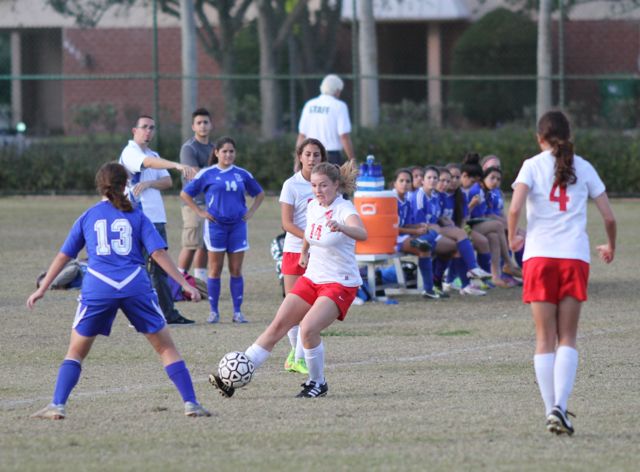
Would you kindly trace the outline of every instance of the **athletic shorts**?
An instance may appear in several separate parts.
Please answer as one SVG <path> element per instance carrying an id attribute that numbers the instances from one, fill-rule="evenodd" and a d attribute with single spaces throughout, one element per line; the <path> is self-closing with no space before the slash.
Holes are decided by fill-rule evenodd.
<path id="1" fill-rule="evenodd" d="M 232 224 L 224 224 L 217 222 L 207 221 L 204 227 L 204 240 L 207 250 L 213 252 L 221 252 L 234 253 L 247 251 L 249 249 L 248 238 L 247 225 L 246 221 L 242 221 Z"/>
<path id="2" fill-rule="evenodd" d="M 306 277 L 302 276 L 296 282 L 290 293 L 297 295 L 310 305 L 313 305 L 319 297 L 328 297 L 337 305 L 340 314 L 337 319 L 341 321 L 345 318 L 348 310 L 356 296 L 359 287 L 347 287 L 338 283 L 316 284 Z"/>
<path id="3" fill-rule="evenodd" d="M 166 324 L 165 319 L 159 304 L 157 295 L 153 290 L 147 293 L 126 298 L 116 298 L 105 300 L 83 300 L 79 297 L 73 328 L 80 334 L 87 337 L 92 337 L 100 334 L 108 337 L 117 312 L 120 308 L 130 322 L 139 333 L 150 334 L 160 331 Z"/>
<path id="4" fill-rule="evenodd" d="M 523 265 L 523 303 L 540 302 L 548 302 L 556 305 L 565 297 L 570 296 L 582 302 L 587 300 L 587 291 L 589 272 L 589 264 L 581 260 L 539 257 L 535 257 L 525 261 Z"/>
<path id="5" fill-rule="evenodd" d="M 281 273 L 285 275 L 302 276 L 305 272 L 306 268 L 299 266 L 300 253 L 283 252 L 283 255 L 281 267 Z"/>
<path id="6" fill-rule="evenodd" d="M 433 230 L 429 230 L 426 234 L 418 236 L 417 240 L 418 239 L 423 240 L 429 243 L 431 247 L 435 249 L 437 241 L 442 237 L 437 231 Z"/>
<path id="7" fill-rule="evenodd" d="M 401 252 L 403 251 L 403 247 L 404 241 L 411 237 L 410 236 L 409 234 L 402 234 L 397 236 L 396 252 Z"/>
<path id="8" fill-rule="evenodd" d="M 183 227 L 181 241 L 183 249 L 196 250 L 204 247 L 203 234 L 203 225 L 204 219 L 199 216 L 188 206 L 183 206 L 182 211 Z"/>

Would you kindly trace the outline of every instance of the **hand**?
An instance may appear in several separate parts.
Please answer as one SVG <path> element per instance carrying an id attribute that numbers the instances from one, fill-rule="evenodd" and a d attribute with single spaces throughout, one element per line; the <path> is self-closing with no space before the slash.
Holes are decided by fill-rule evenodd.
<path id="1" fill-rule="evenodd" d="M 480 196 L 478 195 L 474 195 L 470 201 L 469 204 L 471 204 L 476 205 L 480 203 Z"/>
<path id="2" fill-rule="evenodd" d="M 150 187 L 150 183 L 148 182 L 140 182 L 134 186 L 132 190 L 134 197 L 138 197 L 142 192 Z"/>
<path id="3" fill-rule="evenodd" d="M 420 235 L 426 234 L 428 232 L 429 228 L 428 224 L 424 223 L 422 223 L 418 226 L 418 230 L 417 234 Z"/>
<path id="4" fill-rule="evenodd" d="M 308 264 L 309 254 L 308 252 L 302 252 L 300 255 L 299 261 L 298 264 L 300 267 L 306 268 Z"/>
<path id="5" fill-rule="evenodd" d="M 212 222 L 215 222 L 215 218 L 208 212 L 199 208 L 197 211 L 198 216 L 202 217 L 200 218 L 206 219 Z"/>
<path id="6" fill-rule="evenodd" d="M 28 308 L 33 309 L 35 302 L 44 297 L 45 290 L 38 289 L 29 296 L 27 301 L 26 303 Z"/>
<path id="7" fill-rule="evenodd" d="M 183 285 L 183 291 L 188 293 L 185 294 L 188 299 L 193 302 L 197 302 L 201 301 L 202 298 L 200 293 L 198 289 L 192 286 L 187 283 L 187 284 Z"/>
<path id="8" fill-rule="evenodd" d="M 193 167 L 181 164 L 177 165 L 177 169 L 181 172 L 185 179 L 190 180 L 194 178 L 198 171 L 199 170 Z"/>
<path id="9" fill-rule="evenodd" d="M 610 244 L 606 244 L 604 245 L 600 245 L 596 247 L 597 250 L 599 254 L 600 259 L 604 262 L 608 264 L 612 262 L 614 258 L 614 255 L 615 251 L 608 245 Z"/>
<path id="10" fill-rule="evenodd" d="M 248 210 L 243 216 L 243 221 L 248 221 L 253 215 L 255 213 L 250 210 Z"/>
<path id="11" fill-rule="evenodd" d="M 340 232 L 342 231 L 342 227 L 337 221 L 333 220 L 328 220 L 326 224 L 326 227 L 332 232 Z"/>
<path id="12" fill-rule="evenodd" d="M 510 249 L 514 252 L 518 252 L 519 251 L 523 248 L 525 243 L 525 239 L 522 235 L 518 234 L 514 236 L 509 238 L 509 245 Z"/>

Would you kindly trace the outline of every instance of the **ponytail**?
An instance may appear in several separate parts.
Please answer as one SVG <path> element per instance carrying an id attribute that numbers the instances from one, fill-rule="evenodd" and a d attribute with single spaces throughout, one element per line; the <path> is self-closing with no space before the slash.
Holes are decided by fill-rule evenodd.
<path id="1" fill-rule="evenodd" d="M 312 174 L 326 175 L 332 182 L 339 182 L 339 192 L 349 194 L 353 193 L 356 187 L 356 179 L 358 175 L 358 169 L 355 165 L 353 160 L 349 160 L 341 166 L 327 162 L 322 162 L 313 167 Z"/>
<path id="2" fill-rule="evenodd" d="M 125 189 L 128 178 L 127 172 L 123 166 L 116 162 L 110 162 L 103 165 L 98 171 L 95 178 L 96 187 L 99 194 L 107 198 L 114 207 L 125 212 L 129 212 L 133 210 L 132 204 L 125 194 Z"/>
<path id="3" fill-rule="evenodd" d="M 564 187 L 576 183 L 577 179 L 574 166 L 574 146 L 570 138 L 571 133 L 569 121 L 565 115 L 559 111 L 551 111 L 542 116 L 538 123 L 538 136 L 548 144 L 551 148 L 551 152 L 555 158 L 555 164 L 554 185 Z"/>

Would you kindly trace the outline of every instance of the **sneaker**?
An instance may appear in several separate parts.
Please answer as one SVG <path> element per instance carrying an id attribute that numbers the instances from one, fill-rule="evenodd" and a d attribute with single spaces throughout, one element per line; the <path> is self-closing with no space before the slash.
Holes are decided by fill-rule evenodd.
<path id="1" fill-rule="evenodd" d="M 298 361 L 294 361 L 292 365 L 292 369 L 289 371 L 307 375 L 308 375 L 309 371 L 304 358 L 303 358 Z"/>
<path id="2" fill-rule="evenodd" d="M 220 317 L 218 312 L 212 311 L 209 315 L 207 319 L 207 323 L 214 324 L 218 323 L 220 321 Z"/>
<path id="3" fill-rule="evenodd" d="M 470 284 L 463 288 L 459 291 L 460 295 L 481 296 L 482 296 L 486 295 L 486 291 L 485 291 L 475 288 Z"/>
<path id="4" fill-rule="evenodd" d="M 476 279 L 471 279 L 470 281 L 470 285 L 474 288 L 485 291 L 486 291 L 493 287 L 491 287 L 488 280 Z"/>
<path id="5" fill-rule="evenodd" d="M 63 404 L 58 405 L 54 404 L 50 404 L 35 413 L 31 415 L 31 418 L 35 418 L 56 420 L 60 420 L 66 418 L 65 407 Z"/>
<path id="6" fill-rule="evenodd" d="M 441 299 L 446 299 L 450 298 L 450 295 L 442 289 L 440 289 L 436 287 L 434 287 L 434 291 L 438 296 Z M 444 289 L 444 285 L 443 283 L 443 287 Z"/>
<path id="7" fill-rule="evenodd" d="M 209 374 L 209 383 L 214 386 L 223 397 L 228 398 L 232 397 L 235 392 L 235 388 L 225 385 L 217 374 Z"/>
<path id="8" fill-rule="evenodd" d="M 435 290 L 430 290 L 432 291 L 422 291 L 422 297 L 428 300 L 435 300 L 440 299 L 440 297 L 438 293 L 437 294 Z"/>
<path id="9" fill-rule="evenodd" d="M 446 294 L 450 293 L 452 289 L 452 285 L 451 283 L 443 282 L 441 292 Z M 437 291 L 438 289 L 436 288 L 435 290 Z"/>
<path id="10" fill-rule="evenodd" d="M 174 319 L 166 322 L 168 323 L 166 324 L 175 325 L 185 325 L 194 324 L 195 322 L 196 321 L 192 320 L 186 318 L 181 315 L 177 315 L 179 316 Z"/>
<path id="11" fill-rule="evenodd" d="M 426 252 L 430 251 L 432 248 L 431 244 L 428 241 L 418 238 L 414 239 L 410 239 L 410 247 L 418 249 L 419 251 Z"/>
<path id="12" fill-rule="evenodd" d="M 308 381 L 300 385 L 304 388 L 300 393 L 295 396 L 298 398 L 314 398 L 326 396 L 328 392 L 328 385 L 326 382 L 319 384 L 313 381 Z"/>
<path id="13" fill-rule="evenodd" d="M 492 277 L 492 275 L 488 272 L 479 267 L 475 267 L 467 272 L 467 276 L 470 278 L 478 278 L 483 279 Z"/>
<path id="14" fill-rule="evenodd" d="M 193 402 L 187 401 L 184 405 L 185 410 L 184 412 L 185 416 L 192 417 L 208 417 L 212 416 L 211 413 L 199 404 Z"/>
<path id="15" fill-rule="evenodd" d="M 235 312 L 233 315 L 233 319 L 231 320 L 235 323 L 244 324 L 244 323 L 248 323 L 248 321 L 244 316 L 242 312 Z"/>
<path id="16" fill-rule="evenodd" d="M 295 363 L 295 348 L 292 348 L 289 353 L 284 363 L 284 367 L 285 371 L 293 372 L 295 371 L 293 367 Z"/>
<path id="17" fill-rule="evenodd" d="M 574 434 L 574 428 L 568 417 L 569 416 L 575 417 L 575 415 L 567 411 L 563 411 L 559 406 L 554 406 L 551 412 L 547 417 L 547 430 L 551 432 L 555 433 L 559 435 L 565 433 L 570 436 Z"/>

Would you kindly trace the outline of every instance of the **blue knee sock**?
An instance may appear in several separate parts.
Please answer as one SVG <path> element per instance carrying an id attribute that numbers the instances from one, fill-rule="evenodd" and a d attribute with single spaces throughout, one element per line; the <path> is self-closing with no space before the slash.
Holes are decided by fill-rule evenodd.
<path id="1" fill-rule="evenodd" d="M 430 293 L 433 292 L 433 278 L 432 261 L 430 256 L 425 257 L 419 257 L 418 261 L 418 265 L 423 281 L 423 288 L 425 291 Z"/>
<path id="2" fill-rule="evenodd" d="M 461 256 L 464 261 L 466 266 L 466 271 L 477 267 L 477 264 L 473 247 L 470 240 L 468 238 L 462 240 L 457 243 L 458 250 Z"/>
<path id="3" fill-rule="evenodd" d="M 455 259 L 450 259 L 448 266 L 448 270 L 446 280 L 447 283 L 451 284 L 455 279 L 458 275 L 458 269 L 456 259 L 454 258 Z"/>
<path id="4" fill-rule="evenodd" d="M 243 299 L 244 284 L 242 275 L 239 277 L 230 277 L 230 289 L 233 305 L 234 313 L 241 311 L 241 307 Z"/>
<path id="5" fill-rule="evenodd" d="M 220 278 L 208 278 L 207 281 L 208 298 L 210 305 L 211 312 L 219 313 L 218 309 L 218 305 L 220 294 L 220 286 L 221 288 Z"/>
<path id="6" fill-rule="evenodd" d="M 169 365 L 165 366 L 165 371 L 178 390 L 184 402 L 191 401 L 189 402 L 197 403 L 191 377 L 189 371 L 186 366 L 185 362 L 182 360 Z"/>
<path id="7" fill-rule="evenodd" d="M 448 261 L 445 261 L 437 256 L 433 261 L 433 277 L 435 281 L 441 282 L 444 273 L 448 265 Z"/>
<path id="8" fill-rule="evenodd" d="M 522 268 L 523 262 L 524 247 L 520 250 L 515 252 L 514 254 L 516 262 L 520 268 L 521 266 Z"/>
<path id="9" fill-rule="evenodd" d="M 456 271 L 458 272 L 458 276 L 461 280 L 462 287 L 466 287 L 471 282 L 467 276 L 467 271 L 466 264 L 462 258 L 456 258 L 452 260 L 454 260 L 456 264 Z"/>
<path id="10" fill-rule="evenodd" d="M 77 360 L 65 359 L 60 366 L 54 391 L 52 403 L 57 405 L 66 404 L 68 398 L 72 390 L 78 382 L 81 372 L 81 364 Z"/>
<path id="11" fill-rule="evenodd" d="M 477 260 L 478 264 L 481 268 L 487 272 L 491 273 L 491 253 L 478 253 Z"/>

